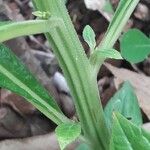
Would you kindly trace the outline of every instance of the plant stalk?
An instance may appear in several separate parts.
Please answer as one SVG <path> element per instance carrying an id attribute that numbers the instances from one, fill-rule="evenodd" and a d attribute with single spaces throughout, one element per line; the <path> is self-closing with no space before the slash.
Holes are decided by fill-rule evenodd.
<path id="1" fill-rule="evenodd" d="M 44 33 L 48 32 L 58 25 L 59 21 L 60 23 L 59 19 L 52 18 L 48 20 L 34 20 L 18 22 L 11 22 L 7 23 L 4 25 L 0 26 L 0 32 L 1 36 L 0 41 L 1 42 L 17 37 L 21 36 L 37 34 Z"/>
<path id="2" fill-rule="evenodd" d="M 98 48 L 108 49 L 113 47 L 115 43 L 118 39 L 122 32 L 124 27 L 128 21 L 135 8 L 139 2 L 141 0 L 121 0 L 119 5 L 110 24 L 104 37 L 102 41 L 99 45 Z"/>
<path id="3" fill-rule="evenodd" d="M 81 122 L 85 137 L 91 142 L 87 143 L 92 143 L 92 147 L 96 150 L 97 149 L 107 149 L 108 143 L 109 142 L 108 133 L 105 122 L 102 107 L 99 101 L 100 101 L 96 78 L 93 80 L 92 75 L 91 66 L 78 39 L 76 33 L 74 39 L 75 40 L 70 39 L 69 32 L 66 27 L 63 20 L 59 18 L 55 20 L 59 21 L 54 25 L 56 26 L 51 26 L 51 20 L 41 20 L 31 21 L 20 22 L 14 23 L 10 23 L 0 28 L 1 36 L 0 43 L 10 39 L 19 37 L 19 36 L 35 34 L 43 32 L 49 32 L 45 35 L 49 40 L 52 46 L 59 61 L 60 65 L 63 69 L 65 75 L 70 87 L 71 87 L 71 92 L 73 96 L 79 117 Z M 55 113 L 62 118 L 60 120 L 56 118 L 51 118 L 50 111 L 48 111 L 48 108 L 43 105 L 41 106 L 35 103 L 31 102 L 34 105 L 46 115 L 47 117 L 53 120 L 57 124 L 70 121 L 62 115 Z M 9 34 L 12 30 L 14 34 Z M 108 139 L 104 141 L 103 138 Z M 48 21 L 50 24 L 47 24 Z M 46 27 L 45 25 L 46 22 Z M 67 37 L 66 35 L 67 32 Z"/>
<path id="4" fill-rule="evenodd" d="M 96 78 L 92 79 L 92 69 L 88 59 L 80 42 L 75 31 L 69 16 L 66 10 L 64 3 L 60 0 L 33 0 L 33 4 L 38 11 L 50 12 L 51 16 L 60 18 L 63 20 L 59 24 L 60 26 L 46 34 L 46 36 L 51 45 L 65 76 L 71 91 L 79 118 L 85 137 L 91 142 L 92 149 L 97 150 L 108 150 L 109 142 L 109 135 L 107 127 L 105 122 L 103 110 L 100 101 L 99 93 Z"/>
<path id="5" fill-rule="evenodd" d="M 130 17 L 133 12 L 139 1 L 140 0 L 121 0 L 112 20 L 103 39 L 99 45 L 98 46 L 97 50 L 106 49 L 111 49 L 114 45 L 115 43 L 118 39 L 122 32 L 124 27 L 128 21 Z M 100 68 L 103 63 L 105 59 L 101 60 L 100 60 L 97 58 L 96 57 L 94 62 L 92 62 L 92 66 L 94 66 L 94 70 L 93 71 L 95 75 L 96 77 L 98 73 L 100 69 Z"/>
<path id="6" fill-rule="evenodd" d="M 91 143 L 92 149 L 97 150 L 108 150 L 110 137 L 105 121 L 102 106 L 100 100 L 96 76 L 93 76 L 93 69 L 88 59 L 78 38 L 62 0 L 33 0 L 33 4 L 38 11 L 49 12 L 52 16 L 49 20 L 44 20 L 28 21 L 17 23 L 13 23 L 0 27 L 0 31 L 3 36 L 0 42 L 13 38 L 20 36 L 40 33 L 44 32 L 54 51 L 58 59 L 60 65 L 63 71 L 66 78 L 72 94 L 75 104 L 78 116 L 85 136 Z M 133 11 L 139 0 L 128 0 L 124 1 L 121 1 L 120 7 L 118 8 L 105 36 L 102 42 L 98 47 L 98 49 L 104 48 L 102 49 L 112 48 L 121 33 L 123 28 L 130 16 Z M 96 69 L 98 70 L 103 61 L 98 62 L 96 59 Z"/>

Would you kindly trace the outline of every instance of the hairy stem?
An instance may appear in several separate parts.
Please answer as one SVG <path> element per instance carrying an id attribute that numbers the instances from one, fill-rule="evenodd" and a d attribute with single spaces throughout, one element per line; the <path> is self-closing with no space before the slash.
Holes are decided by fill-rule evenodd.
<path id="1" fill-rule="evenodd" d="M 62 0 L 33 0 L 33 4 L 37 10 L 45 12 L 49 11 L 52 17 L 47 20 L 25 21 L 26 22 L 11 23 L 0 27 L 1 38 L 0 42 L 13 38 L 20 36 L 40 33 L 44 32 L 49 41 L 58 59 L 60 65 L 63 71 L 66 78 L 72 94 L 75 104 L 76 108 L 82 127 L 85 137 L 91 142 L 92 149 L 97 150 L 108 150 L 110 137 L 105 121 L 102 106 L 100 100 L 97 83 L 96 76 L 97 75 L 93 75 L 93 65 L 96 73 L 104 60 L 99 61 L 98 58 L 94 60 L 95 65 L 93 64 L 91 65 L 84 51 L 75 31 L 65 7 Z M 98 49 L 104 48 L 102 49 L 112 48 L 121 33 L 123 28 L 134 9 L 137 4 L 140 0 L 128 0 L 124 1 L 122 0 L 119 7 L 116 12 L 114 17 L 102 42 L 98 47 Z M 38 109 L 47 109 L 43 103 L 43 107 Z M 47 111 L 44 111 L 45 115 L 47 115 Z M 59 125 L 59 119 L 58 122 Z"/>
<path id="2" fill-rule="evenodd" d="M 51 16 L 55 17 L 62 18 L 62 23 L 61 21 L 60 26 L 46 34 L 46 36 L 52 47 L 58 59 L 60 65 L 63 71 L 66 78 L 72 94 L 76 108 L 81 124 L 82 128 L 84 132 L 84 136 L 89 140 L 92 146 L 92 149 L 97 150 L 108 150 L 109 142 L 109 134 L 105 122 L 102 106 L 100 103 L 100 99 L 97 84 L 96 78 L 92 78 L 92 68 L 79 40 L 72 24 L 69 16 L 62 0 L 33 0 L 35 6 L 37 10 L 42 11 L 50 11 Z"/>
<path id="3" fill-rule="evenodd" d="M 1 42 L 2 42 L 16 37 L 28 35 L 43 33 L 49 32 L 52 28 L 56 27 L 57 24 L 58 26 L 59 20 L 59 19 L 52 18 L 48 20 L 33 20 L 29 21 L 15 22 L 11 22 L 7 23 L 4 25 L 0 26 L 0 35 L 1 33 L 0 38 L 1 36 L 0 41 Z"/>
<path id="4" fill-rule="evenodd" d="M 124 1 L 122 0 L 119 5 L 117 10 L 116 11 L 112 20 L 110 23 L 110 24 L 106 33 L 103 40 L 102 41 L 99 45 L 98 47 L 100 48 L 107 49 L 111 48 L 113 47 L 115 43 L 118 39 L 120 35 L 123 30 L 123 29 L 130 17 L 133 12 L 139 1 L 140 0 L 124 0 Z"/>
<path id="5" fill-rule="evenodd" d="M 130 17 L 133 12 L 139 1 L 140 0 L 121 0 L 119 5 L 110 24 L 106 33 L 102 41 L 98 46 L 97 50 L 106 49 L 106 50 L 112 48 L 117 40 L 118 40 L 119 36 L 120 36 L 123 29 Z M 105 59 L 101 60 L 103 59 L 99 60 L 96 56 L 94 59 L 94 62 L 92 62 L 92 66 L 94 66 L 94 71 L 93 69 L 94 76 L 97 76 L 97 72 L 98 73 L 101 66 Z"/>

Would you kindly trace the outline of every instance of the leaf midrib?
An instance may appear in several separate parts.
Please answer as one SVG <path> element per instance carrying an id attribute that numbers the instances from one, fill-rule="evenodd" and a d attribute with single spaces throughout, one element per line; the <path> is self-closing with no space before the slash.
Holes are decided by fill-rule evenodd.
<path id="1" fill-rule="evenodd" d="M 4 75 L 12 81 L 10 82 L 12 82 L 20 88 L 27 92 L 30 96 L 37 100 L 49 110 L 52 114 L 54 116 L 57 118 L 58 118 L 62 117 L 63 119 L 63 115 L 60 113 L 46 102 L 38 95 L 33 91 L 26 85 L 12 74 L 6 69 L 1 65 L 0 66 L 0 72 Z"/>

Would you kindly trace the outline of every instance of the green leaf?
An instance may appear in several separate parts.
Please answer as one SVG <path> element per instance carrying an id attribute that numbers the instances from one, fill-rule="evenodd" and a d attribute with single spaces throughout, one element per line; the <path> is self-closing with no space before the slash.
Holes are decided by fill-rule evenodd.
<path id="1" fill-rule="evenodd" d="M 120 114 L 118 113 L 117 112 L 114 116 L 113 120 L 114 120 L 112 132 L 111 142 L 110 146 L 110 150 L 149 150 L 150 148 L 150 133 L 146 132 L 145 130 L 140 127 L 137 126 L 129 121 Z"/>
<path id="2" fill-rule="evenodd" d="M 121 52 L 116 51 L 118 50 L 112 49 L 100 49 L 96 48 L 94 52 L 91 54 L 90 59 L 90 63 L 94 66 L 98 64 L 99 67 L 99 64 L 102 64 L 104 60 L 108 58 L 115 59 L 122 59 L 122 57 L 120 53 Z"/>
<path id="3" fill-rule="evenodd" d="M 108 0 L 107 0 L 105 5 L 104 6 L 103 10 L 111 14 L 114 14 L 114 12 L 111 2 Z"/>
<path id="4" fill-rule="evenodd" d="M 86 25 L 83 31 L 83 37 L 86 42 L 89 46 L 91 50 L 95 50 L 94 49 L 96 45 L 96 41 L 95 38 L 96 36 L 92 28 L 88 25 Z"/>
<path id="5" fill-rule="evenodd" d="M 128 61 L 132 63 L 137 63 L 142 61 L 146 58 L 147 58 L 150 53 L 150 39 L 143 34 L 143 33 L 136 29 L 132 29 L 130 30 L 126 33 L 123 36 L 121 40 L 121 53 L 124 58 Z"/>
<path id="6" fill-rule="evenodd" d="M 84 144 L 80 144 L 76 149 L 77 150 L 90 150 L 89 146 L 87 144 L 83 143 Z"/>
<path id="7" fill-rule="evenodd" d="M 58 124 L 62 123 L 61 118 L 61 117 L 64 118 L 58 106 L 51 96 L 48 93 L 38 82 L 33 76 L 20 61 L 7 47 L 2 44 L 0 44 L 0 87 L 2 87 L 10 90 L 16 93 L 25 98 L 41 111 L 48 117 Z"/>
<path id="8" fill-rule="evenodd" d="M 63 0 L 65 4 L 66 4 L 68 0 Z"/>
<path id="9" fill-rule="evenodd" d="M 94 55 L 98 55 L 96 56 L 100 59 L 112 58 L 110 59 L 122 59 L 122 57 L 120 53 L 121 52 L 116 51 L 118 50 L 112 49 L 102 49 L 98 50 L 98 49 L 92 54 Z"/>
<path id="10" fill-rule="evenodd" d="M 55 131 L 56 133 L 57 138 L 61 149 L 62 150 L 69 144 L 77 139 L 80 135 L 81 131 L 81 127 L 79 123 L 64 123 L 66 124 L 62 124 L 57 127 Z"/>
<path id="11" fill-rule="evenodd" d="M 12 21 L 0 21 L 0 26 L 6 25 L 14 22 Z"/>
<path id="12" fill-rule="evenodd" d="M 127 81 L 126 81 L 121 88 L 109 101 L 104 110 L 105 114 L 106 121 L 109 128 L 111 129 L 112 125 L 112 115 L 114 111 L 120 112 L 121 114 L 135 124 L 139 126 L 142 125 L 142 118 L 140 110 L 138 103 L 138 101 L 137 97 L 134 92 L 134 90 L 130 83 Z"/>
<path id="13" fill-rule="evenodd" d="M 92 65 L 93 71 L 92 71 L 94 76 L 97 76 L 97 74 L 99 71 L 100 67 L 103 63 L 105 60 L 105 59 L 109 58 L 114 59 L 122 59 L 122 57 L 120 53 L 121 52 L 116 51 L 118 50 L 112 49 L 104 49 L 96 48 L 94 52 L 90 55 L 90 64 Z"/>

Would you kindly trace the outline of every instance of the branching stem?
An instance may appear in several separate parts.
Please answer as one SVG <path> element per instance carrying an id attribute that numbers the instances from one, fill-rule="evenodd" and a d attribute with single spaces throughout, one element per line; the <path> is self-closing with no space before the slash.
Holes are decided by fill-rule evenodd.
<path id="1" fill-rule="evenodd" d="M 102 107 L 99 94 L 97 83 L 97 73 L 100 67 L 104 60 L 101 60 L 93 58 L 91 66 L 90 62 L 87 57 L 76 33 L 73 26 L 64 4 L 63 0 L 33 0 L 33 3 L 37 11 L 46 12 L 50 12 L 51 17 L 47 20 L 26 21 L 22 22 L 15 23 L 11 23 L 0 28 L 1 37 L 0 42 L 1 42 L 20 36 L 35 34 L 40 33 L 45 33 L 48 40 L 51 45 L 61 67 L 65 76 L 71 91 L 82 128 L 86 139 L 90 141 L 92 149 L 97 150 L 109 150 L 110 135 L 107 128 Z M 116 42 L 122 31 L 124 26 L 129 18 L 139 0 L 122 0 L 119 7 L 116 12 L 113 19 L 103 40 L 100 44 L 97 49 L 108 49 L 112 48 L 115 42 Z M 54 122 L 59 122 L 59 119 Z M 92 70 L 94 66 L 95 71 Z"/>
<path id="2" fill-rule="evenodd" d="M 48 20 L 34 20 L 18 22 L 11 22 L 0 27 L 0 32 L 1 36 L 0 41 L 1 42 L 14 38 L 21 36 L 30 35 L 36 34 L 49 32 L 51 30 L 58 25 L 60 20 L 55 18 L 52 18 Z"/>

